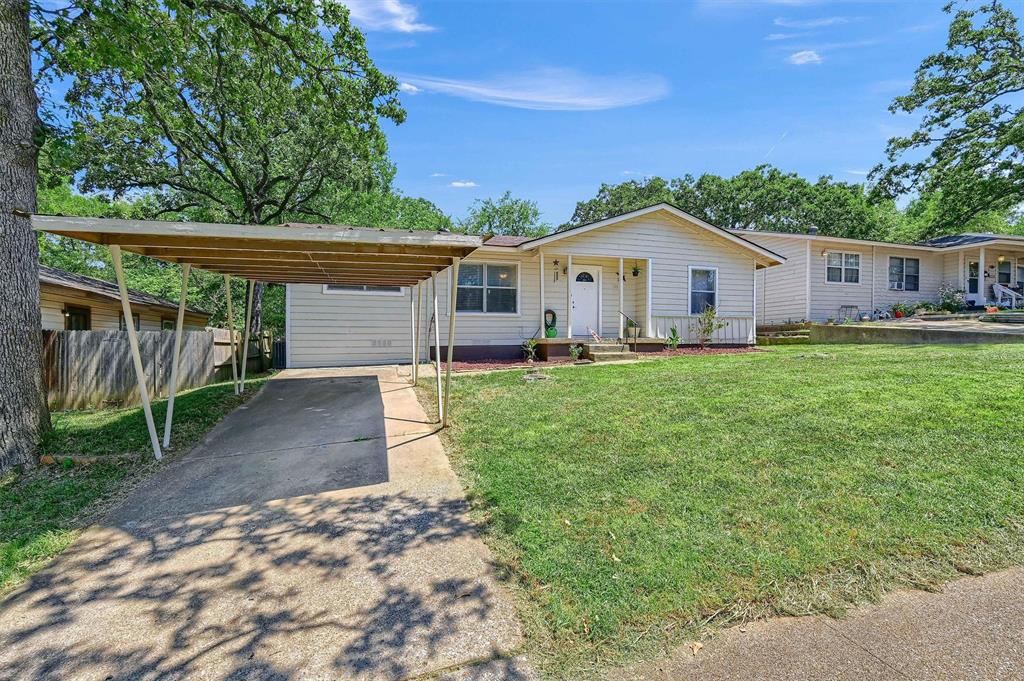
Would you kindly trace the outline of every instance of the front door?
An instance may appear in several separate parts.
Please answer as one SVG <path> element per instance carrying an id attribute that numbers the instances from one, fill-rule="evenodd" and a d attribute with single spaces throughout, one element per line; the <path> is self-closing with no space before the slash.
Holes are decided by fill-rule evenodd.
<path id="1" fill-rule="evenodd" d="M 972 305 L 982 305 L 981 296 L 979 292 L 979 265 L 978 261 L 967 261 L 967 268 L 966 277 L 967 283 L 966 298 Z"/>
<path id="2" fill-rule="evenodd" d="M 579 266 L 574 265 L 571 278 L 572 317 L 571 321 L 573 337 L 589 337 L 592 330 L 600 334 L 600 297 L 601 267 L 583 265 Z"/>

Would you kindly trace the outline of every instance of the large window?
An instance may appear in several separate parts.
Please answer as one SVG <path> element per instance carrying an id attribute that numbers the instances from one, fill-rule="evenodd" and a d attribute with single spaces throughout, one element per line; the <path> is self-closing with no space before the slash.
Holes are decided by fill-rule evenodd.
<path id="1" fill-rule="evenodd" d="M 64 310 L 65 330 L 91 330 L 91 313 L 90 308 L 78 306 L 65 305 Z"/>
<path id="2" fill-rule="evenodd" d="M 916 258 L 912 258 L 896 257 L 890 256 L 889 261 L 888 277 L 890 290 L 919 291 L 920 261 Z"/>
<path id="3" fill-rule="evenodd" d="M 456 307 L 457 311 L 499 314 L 516 314 L 518 310 L 518 267 L 514 264 L 499 264 L 495 263 L 477 264 L 463 263 L 459 271 Z"/>
<path id="4" fill-rule="evenodd" d="M 717 268 L 691 267 L 689 271 L 690 305 L 690 314 L 701 314 L 708 308 L 717 307 Z"/>
<path id="5" fill-rule="evenodd" d="M 371 294 L 394 295 L 403 295 L 402 287 L 398 286 L 376 285 L 352 285 L 326 284 L 323 290 L 324 293 L 352 293 Z"/>
<path id="6" fill-rule="evenodd" d="M 1016 269 L 1017 275 L 1017 286 L 1021 286 L 1024 287 L 1024 265 L 1018 264 Z"/>
<path id="7" fill-rule="evenodd" d="M 826 252 L 826 281 L 830 283 L 839 283 L 856 284 L 860 282 L 860 253 Z"/>
<path id="8" fill-rule="evenodd" d="M 1011 285 L 1013 282 L 1013 263 L 1009 260 L 1004 260 L 997 263 L 997 283 L 1004 285 Z"/>

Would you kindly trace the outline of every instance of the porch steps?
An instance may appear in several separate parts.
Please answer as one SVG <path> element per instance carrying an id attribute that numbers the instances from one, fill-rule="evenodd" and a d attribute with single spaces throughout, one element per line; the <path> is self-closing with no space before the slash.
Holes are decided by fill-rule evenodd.
<path id="1" fill-rule="evenodd" d="M 1008 323 L 1015 324 L 1024 324 L 1024 312 L 1000 312 L 981 316 L 979 320 L 986 322 Z"/>
<path id="2" fill-rule="evenodd" d="M 810 343 L 810 330 L 806 329 L 779 331 L 759 332 L 757 335 L 757 345 L 783 345 L 806 344 Z"/>
<path id="3" fill-rule="evenodd" d="M 584 344 L 584 350 L 583 357 L 591 360 L 595 362 L 603 362 L 636 359 L 638 354 L 629 351 L 627 344 L 616 342 L 606 341 L 601 343 L 593 342 Z"/>

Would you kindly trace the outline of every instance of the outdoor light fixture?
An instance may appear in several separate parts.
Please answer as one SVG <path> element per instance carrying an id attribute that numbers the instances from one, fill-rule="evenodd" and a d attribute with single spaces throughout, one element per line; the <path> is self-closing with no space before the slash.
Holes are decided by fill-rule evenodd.
<path id="1" fill-rule="evenodd" d="M 1003 263 L 1006 259 L 1005 255 L 1001 255 L 999 256 L 998 256 L 997 260 L 999 263 Z"/>

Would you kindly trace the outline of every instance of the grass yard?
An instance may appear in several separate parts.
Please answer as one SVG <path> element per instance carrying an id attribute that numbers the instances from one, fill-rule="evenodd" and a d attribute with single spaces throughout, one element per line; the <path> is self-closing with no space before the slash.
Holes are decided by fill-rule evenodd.
<path id="1" fill-rule="evenodd" d="M 57 466 L 45 467 L 19 475 L 12 472 L 0 479 L 0 596 L 8 592 L 70 545 L 81 531 L 112 498 L 155 466 L 145 421 L 140 407 L 121 409 L 52 413 L 51 418 L 53 427 L 40 444 L 39 453 L 53 455 L 58 462 L 70 455 L 130 455 L 82 467 Z M 247 392 L 242 398 L 234 395 L 231 382 L 215 384 L 182 393 L 176 398 L 171 450 L 181 451 L 192 445 L 229 412 L 254 394 L 268 378 L 264 376 L 246 380 Z M 153 402 L 154 416 L 161 438 L 167 400 Z"/>
<path id="2" fill-rule="evenodd" d="M 837 612 L 896 586 L 928 587 L 964 572 L 984 571 L 1024 561 L 1024 346 L 800 346 L 746 354 L 673 358 L 629 365 L 549 369 L 550 381 L 525 382 L 520 371 L 456 377 L 449 448 L 495 554 L 517 586 L 532 648 L 540 650 L 549 674 L 582 677 L 605 665 L 656 652 L 718 624 L 776 613 Z"/>

